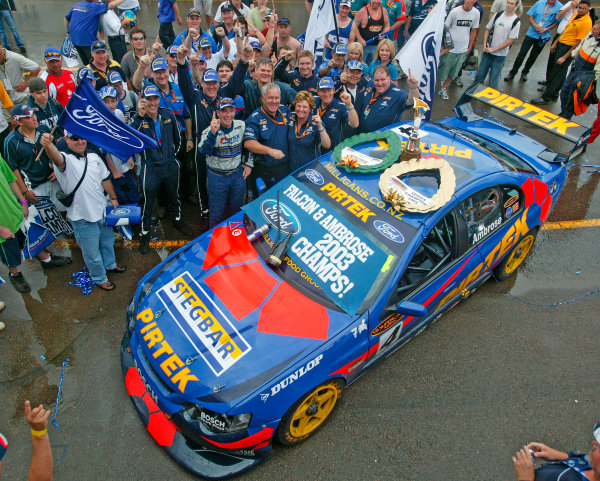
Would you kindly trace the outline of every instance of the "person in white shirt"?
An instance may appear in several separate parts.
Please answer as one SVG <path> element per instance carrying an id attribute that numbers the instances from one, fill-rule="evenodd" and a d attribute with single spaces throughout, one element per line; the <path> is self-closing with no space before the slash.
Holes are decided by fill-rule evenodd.
<path id="1" fill-rule="evenodd" d="M 127 48 L 124 35 L 125 33 L 119 18 L 113 9 L 108 9 L 107 12 L 100 16 L 100 21 L 104 32 L 107 37 L 108 42 L 112 55 L 113 60 L 114 60 L 120 64 L 123 57 L 127 52 Z"/>

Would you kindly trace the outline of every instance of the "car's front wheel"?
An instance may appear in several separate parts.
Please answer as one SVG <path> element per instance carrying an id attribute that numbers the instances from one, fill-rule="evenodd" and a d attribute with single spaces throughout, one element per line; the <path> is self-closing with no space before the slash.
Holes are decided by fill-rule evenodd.
<path id="1" fill-rule="evenodd" d="M 525 235 L 498 266 L 494 270 L 494 274 L 499 280 L 503 280 L 509 277 L 520 267 L 531 250 L 537 234 L 537 230 L 531 230 Z"/>
<path id="2" fill-rule="evenodd" d="M 316 431 L 328 417 L 333 410 L 341 393 L 342 387 L 341 382 L 333 379 L 322 384 L 297 401 L 287 412 L 282 419 L 277 431 L 277 438 L 284 445 L 291 446 L 299 443 L 306 439 Z"/>

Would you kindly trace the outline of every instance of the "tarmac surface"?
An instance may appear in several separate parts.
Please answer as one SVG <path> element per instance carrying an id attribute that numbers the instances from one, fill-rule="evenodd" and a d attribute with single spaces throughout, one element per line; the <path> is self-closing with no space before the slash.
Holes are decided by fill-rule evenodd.
<path id="1" fill-rule="evenodd" d="M 492 280 L 344 392 L 340 404 L 318 434 L 295 448 L 277 447 L 275 456 L 254 470 L 238 477 L 244 480 L 366 479 L 427 480 L 514 480 L 511 455 L 523 445 L 536 439 L 559 449 L 589 450 L 592 425 L 600 419 L 600 368 L 598 349 L 600 295 L 591 295 L 573 303 L 552 307 L 533 307 L 572 299 L 600 287 L 600 216 L 599 173 L 587 168 L 570 167 L 565 187 L 545 229 L 541 231 L 528 260 L 511 279 L 499 284 Z M 194 479 L 162 450 L 146 431 L 127 396 L 121 374 L 119 346 L 125 327 L 125 310 L 139 278 L 185 241 L 167 222 L 161 222 L 155 234 L 159 241 L 144 257 L 129 243 L 116 248 L 118 261 L 130 266 L 126 274 L 109 276 L 118 286 L 112 294 L 96 289 L 87 297 L 66 283 L 83 265 L 80 250 L 64 240 L 53 251 L 74 257 L 70 266 L 44 272 L 36 261 L 25 261 L 22 271 L 34 289 L 26 295 L 17 294 L 10 284 L 0 285 L 0 299 L 8 304 L 0 319 L 7 327 L 0 335 L 0 430 L 10 442 L 2 464 L 3 480 L 26 479 L 30 454 L 29 430 L 23 416 L 24 400 L 51 408 L 54 416 L 62 364 L 68 357 L 56 420 L 61 429 L 48 426 L 54 457 L 54 480 L 137 480 Z M 42 52 L 48 45 L 60 46 L 64 33 L 62 19 L 72 2 L 20 0 L 15 18 L 32 60 L 42 63 Z M 546 47 L 527 82 L 501 83 L 499 87 L 526 101 L 537 96 L 537 81 L 544 77 L 548 51 Z M 569 145 L 534 128 L 488 112 L 556 150 L 565 151 Z M 157 33 L 156 2 L 143 1 L 140 21 L 152 39 Z M 305 24 L 307 17 L 302 2 L 277 3 L 277 7 L 296 23 Z M 435 100 L 433 120 L 449 116 L 461 89 L 450 87 L 450 101 Z M 184 219 L 193 226 L 196 236 L 205 228 L 193 206 L 184 206 Z M 600 151 L 597 142 L 576 163 L 596 164 Z M 590 126 L 598 112 L 595 106 L 575 121 Z M 502 76 L 506 74 L 519 48 L 520 40 L 510 51 Z M 182 1 L 180 7 L 183 17 L 192 2 Z M 7 279 L 7 270 L 0 265 L 0 276 Z M 465 86 L 474 77 L 464 73 Z M 547 108 L 558 113 L 558 104 Z"/>

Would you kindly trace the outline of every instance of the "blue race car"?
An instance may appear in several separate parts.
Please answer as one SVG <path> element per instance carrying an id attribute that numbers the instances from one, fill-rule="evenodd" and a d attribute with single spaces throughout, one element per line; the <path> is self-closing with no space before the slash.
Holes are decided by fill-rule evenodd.
<path id="1" fill-rule="evenodd" d="M 218 479 L 238 474 L 267 459 L 273 452 L 273 441 L 292 446 L 312 435 L 332 412 L 343 388 L 441 316 L 492 275 L 502 280 L 515 272 L 530 251 L 538 231 L 555 204 L 565 179 L 567 155 L 558 153 L 508 127 L 474 115 L 469 99 L 476 98 L 576 143 L 571 157 L 582 150 L 588 131 L 583 127 L 489 88 L 477 86 L 466 93 L 457 106 L 458 117 L 422 125 L 419 135 L 421 158 L 414 169 L 401 170 L 412 161 L 396 163 L 395 144 L 407 145 L 413 122 L 401 122 L 382 132 L 349 141 L 356 157 L 367 163 L 335 162 L 331 153 L 315 160 L 281 181 L 224 223 L 203 234 L 158 265 L 141 280 L 127 311 L 127 329 L 120 348 L 127 392 L 151 435 L 168 453 L 189 470 L 205 478 Z M 378 163 L 391 160 L 385 172 L 376 172 Z"/>

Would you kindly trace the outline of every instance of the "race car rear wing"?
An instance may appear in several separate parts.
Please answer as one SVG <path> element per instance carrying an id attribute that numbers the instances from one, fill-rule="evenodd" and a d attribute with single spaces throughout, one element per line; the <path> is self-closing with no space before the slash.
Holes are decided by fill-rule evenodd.
<path id="1" fill-rule="evenodd" d="M 574 148 L 568 153 L 559 153 L 553 158 L 543 158 L 547 161 L 559 163 L 565 163 L 573 159 L 582 153 L 592 129 L 571 121 L 531 104 L 487 86 L 477 83 L 466 89 L 460 98 L 454 109 L 457 116 L 460 120 L 468 122 L 483 119 L 483 117 L 474 113 L 471 103 L 471 98 L 480 101 L 491 107 L 496 108 L 510 115 L 534 125 L 575 144 Z"/>

